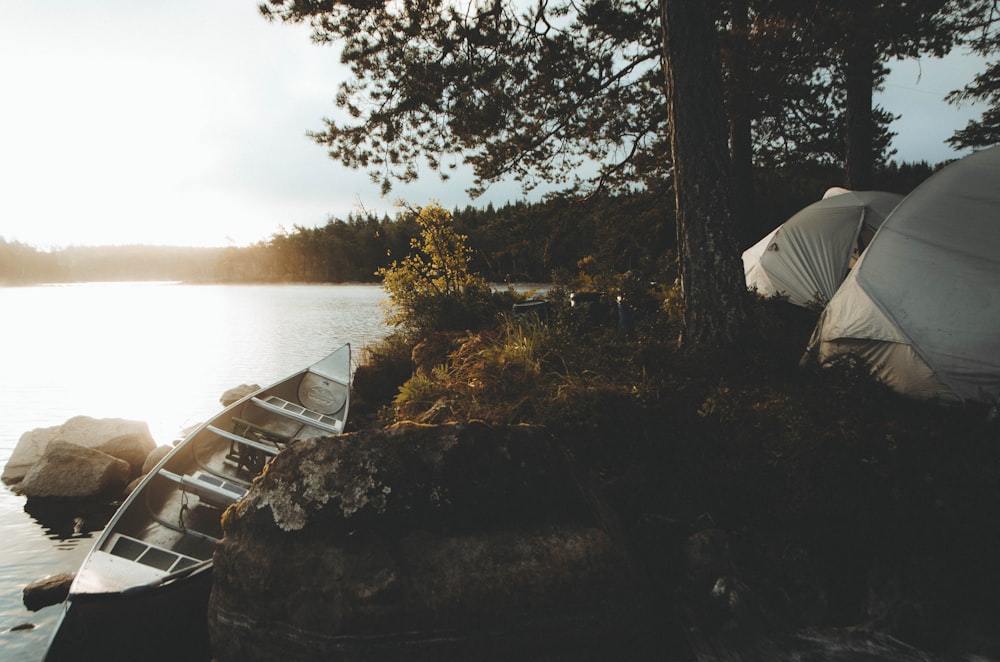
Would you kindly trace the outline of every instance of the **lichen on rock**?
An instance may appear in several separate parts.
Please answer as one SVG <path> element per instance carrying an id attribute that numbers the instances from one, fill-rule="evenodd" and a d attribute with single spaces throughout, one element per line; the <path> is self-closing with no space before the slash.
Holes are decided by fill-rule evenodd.
<path id="1" fill-rule="evenodd" d="M 209 616 L 214 655 L 221 661 L 335 657 L 339 659 L 508 659 L 555 649 L 566 652 L 620 651 L 619 646 L 641 645 L 641 633 L 657 630 L 640 624 L 650 615 L 643 588 L 634 580 L 623 544 L 594 511 L 595 496 L 584 490 L 565 454 L 543 429 L 526 426 L 494 428 L 478 422 L 437 426 L 407 425 L 296 442 L 275 458 L 242 503 L 226 512 L 226 534 L 216 552 Z"/>

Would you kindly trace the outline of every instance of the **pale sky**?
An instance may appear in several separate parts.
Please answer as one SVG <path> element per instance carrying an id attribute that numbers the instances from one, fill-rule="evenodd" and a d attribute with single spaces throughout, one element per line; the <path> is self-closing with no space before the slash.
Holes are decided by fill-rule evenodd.
<path id="1" fill-rule="evenodd" d="M 322 226 L 331 215 L 342 219 L 357 209 L 394 213 L 399 198 L 417 206 L 435 200 L 447 207 L 506 203 L 522 197 L 515 184 L 496 185 L 476 201 L 464 194 L 471 178 L 459 176 L 445 184 L 432 174 L 383 198 L 365 172 L 346 169 L 327 157 L 325 149 L 304 136 L 307 130 L 323 130 L 322 119 L 334 113 L 333 97 L 343 72 L 334 49 L 311 44 L 307 27 L 268 23 L 259 16 L 255 0 L 146 2 L 139 0 L 49 0 L 5 1 L 0 32 L 0 237 L 43 248 L 98 244 L 243 245 L 269 237 L 281 228 Z M 905 117 L 895 124 L 897 160 L 937 162 L 957 156 L 942 141 L 979 112 L 946 106 L 940 98 L 976 73 L 969 58 L 953 57 L 947 62 L 928 60 L 899 64 L 878 102 Z"/>

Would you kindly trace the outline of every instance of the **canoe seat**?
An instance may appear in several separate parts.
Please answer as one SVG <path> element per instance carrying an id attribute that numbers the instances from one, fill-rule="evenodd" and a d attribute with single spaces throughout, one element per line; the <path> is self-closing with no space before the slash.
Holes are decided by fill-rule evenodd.
<path id="1" fill-rule="evenodd" d="M 271 395 L 264 398 L 252 397 L 249 401 L 257 406 L 270 412 L 275 413 L 311 427 L 333 434 L 340 434 L 343 430 L 343 421 L 329 415 L 323 414 L 288 401 L 276 396 Z"/>
<path id="2" fill-rule="evenodd" d="M 304 407 L 317 413 L 332 416 L 343 410 L 346 404 L 349 391 L 349 384 L 344 382 L 340 379 L 325 375 L 311 368 L 302 378 L 297 391 L 298 402 Z"/>
<path id="3" fill-rule="evenodd" d="M 266 428 L 250 421 L 234 417 L 233 422 L 234 432 L 229 432 L 209 425 L 211 432 L 230 440 L 230 447 L 225 459 L 235 462 L 238 470 L 246 470 L 253 475 L 260 473 L 269 456 L 276 455 L 280 450 L 280 444 L 287 444 L 293 437 Z"/>
<path id="4" fill-rule="evenodd" d="M 201 471 L 191 474 L 179 475 L 161 468 L 159 474 L 179 484 L 183 490 L 196 495 L 202 503 L 224 509 L 242 499 L 248 493 L 246 488 Z"/>
<path id="5" fill-rule="evenodd" d="M 202 562 L 198 559 L 165 549 L 145 541 L 121 534 L 114 534 L 113 543 L 109 550 L 110 554 L 136 562 L 167 573 L 176 572 Z"/>

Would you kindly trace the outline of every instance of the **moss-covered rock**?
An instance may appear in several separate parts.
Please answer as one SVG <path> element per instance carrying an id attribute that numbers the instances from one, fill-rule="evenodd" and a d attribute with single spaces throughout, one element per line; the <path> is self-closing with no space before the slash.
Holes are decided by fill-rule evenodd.
<path id="1" fill-rule="evenodd" d="M 217 550 L 209 615 L 213 653 L 218 660 L 327 659 L 551 659 L 553 654 L 574 659 L 632 658 L 662 631 L 645 591 L 606 511 L 576 476 L 565 454 L 541 428 L 525 426 L 498 428 L 472 423 L 437 426 L 401 425 L 388 429 L 299 442 L 280 454 L 241 504 L 226 513 L 226 536 Z"/>

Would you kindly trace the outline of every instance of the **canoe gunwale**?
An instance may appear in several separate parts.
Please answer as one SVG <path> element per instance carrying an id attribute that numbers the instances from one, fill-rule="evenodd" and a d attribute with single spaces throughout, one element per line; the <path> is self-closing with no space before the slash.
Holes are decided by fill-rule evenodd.
<path id="1" fill-rule="evenodd" d="M 253 476 L 241 475 L 239 466 L 236 472 L 225 470 L 217 449 L 208 452 L 216 453 L 215 462 L 198 451 L 212 448 L 213 443 L 235 442 L 231 438 L 238 435 L 224 431 L 249 407 L 257 408 L 254 399 L 285 391 L 311 373 L 319 374 L 313 368 L 321 364 L 325 367 L 342 367 L 347 375 L 339 377 L 329 375 L 337 370 L 322 370 L 322 376 L 346 388 L 344 407 L 330 417 L 339 419 L 336 434 L 342 433 L 346 425 L 351 379 L 350 345 L 345 344 L 311 366 L 300 370 L 227 406 L 194 430 L 154 466 L 122 504 L 97 540 L 82 564 L 78 576 L 86 571 L 91 557 L 97 551 L 106 549 L 116 534 L 122 534 L 165 548 L 169 551 L 198 558 L 197 564 L 160 577 L 153 581 L 114 591 L 77 591 L 71 586 L 68 601 L 90 600 L 98 596 L 126 596 L 129 590 L 148 591 L 150 586 L 161 587 L 164 583 L 173 584 L 191 575 L 191 568 L 211 565 L 213 558 L 180 550 L 177 545 L 168 545 L 151 539 L 149 532 L 136 529 L 136 522 L 147 522 L 185 537 L 190 536 L 211 544 L 217 543 L 220 538 L 193 527 L 168 521 L 164 514 L 165 504 L 180 494 L 182 513 L 189 507 L 185 497 L 189 493 L 197 499 L 192 507 L 199 510 L 203 505 L 220 517 L 225 508 L 200 497 L 197 492 L 189 492 L 190 478 L 198 470 L 242 487 L 252 484 Z M 280 452 L 282 443 L 272 448 L 254 439 L 242 438 L 239 443 L 271 456 Z M 174 484 L 169 488 L 158 483 L 164 480 Z M 162 501 L 159 505 L 149 502 L 153 497 Z"/>

